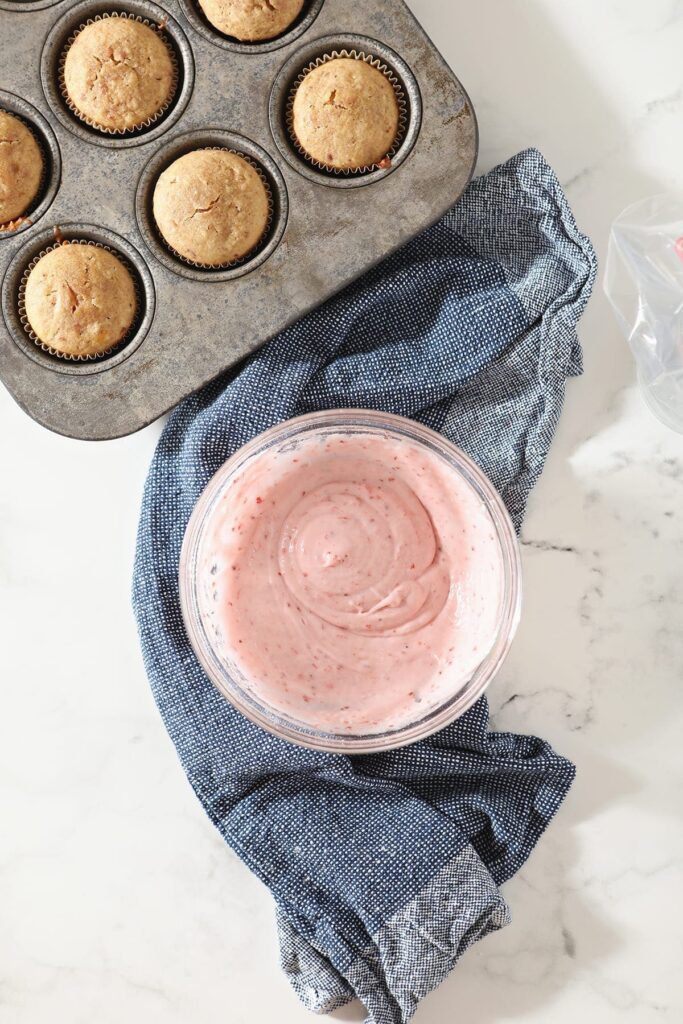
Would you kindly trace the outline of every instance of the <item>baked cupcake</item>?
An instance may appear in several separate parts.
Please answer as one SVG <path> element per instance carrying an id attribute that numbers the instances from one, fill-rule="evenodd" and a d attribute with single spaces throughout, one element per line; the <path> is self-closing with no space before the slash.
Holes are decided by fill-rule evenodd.
<path id="1" fill-rule="evenodd" d="M 92 22 L 80 30 L 67 51 L 63 72 L 64 91 L 71 108 L 85 121 L 110 132 L 124 132 L 140 127 L 163 112 L 172 97 L 176 82 L 176 73 L 169 49 L 157 32 L 144 23 L 122 16 L 115 16 Z"/>
<path id="2" fill-rule="evenodd" d="M 83 358 L 95 356 L 111 349 L 123 340 L 133 324 L 136 313 L 136 292 L 131 274 L 117 257 L 106 249 L 80 243 L 63 243 L 40 258 L 29 274 L 25 288 L 24 306 L 28 323 L 39 341 L 62 355 Z"/>
<path id="3" fill-rule="evenodd" d="M 171 249 L 188 261 L 207 266 L 223 266 L 244 258 L 255 248 L 266 232 L 270 213 L 269 193 L 259 173 L 246 159 L 227 150 L 200 149 L 189 152 L 172 163 L 160 176 L 155 187 L 153 199 L 153 215 L 159 231 Z"/>
<path id="4" fill-rule="evenodd" d="M 392 149 L 398 135 L 400 119 L 399 106 L 394 88 L 385 74 L 376 67 L 360 59 L 338 57 L 327 60 L 306 74 L 296 91 L 292 108 L 292 131 L 300 146 L 313 161 L 334 170 L 357 170 L 379 164 Z"/>
<path id="5" fill-rule="evenodd" d="M 241 41 L 254 42 L 272 39 L 284 33 L 297 18 L 302 11 L 304 0 L 267 0 L 267 2 L 255 2 L 255 0 L 199 0 L 200 5 L 208 21 L 220 32 Z"/>
<path id="6" fill-rule="evenodd" d="M 43 175 L 44 165 L 41 149 L 32 133 L 22 121 L 4 110 L 0 110 L 0 194 L 0 225 L 7 225 L 21 217 L 30 209 L 39 192 Z"/>

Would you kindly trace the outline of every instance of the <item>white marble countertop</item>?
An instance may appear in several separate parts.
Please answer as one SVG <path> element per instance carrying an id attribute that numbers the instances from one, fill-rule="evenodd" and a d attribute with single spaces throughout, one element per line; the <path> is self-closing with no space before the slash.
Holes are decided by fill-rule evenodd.
<path id="1" fill-rule="evenodd" d="M 190 791 L 151 699 L 137 645 L 129 591 L 138 502 L 160 425 L 122 441 L 93 445 L 65 440 L 34 425 L 1 391 L 0 588 L 2 711 L 0 718 L 0 1023 L 5 1024 L 189 1024 L 304 1023 L 311 1019 L 278 971 L 271 898 L 216 835 Z M 569 385 L 566 408 L 545 474 L 533 496 L 523 534 L 526 602 L 522 627 L 511 656 L 490 694 L 496 726 L 541 734 L 578 763 L 578 779 L 561 813 L 521 873 L 505 887 L 514 923 L 469 951 L 449 980 L 421 1005 L 415 1024 L 442 1022 L 552 1024 L 683 1021 L 681 973 L 681 684 L 683 660 L 683 439 L 652 420 L 635 389 L 633 364 L 598 286 L 581 327 L 587 372 Z M 469 90 L 481 121 L 481 172 L 527 145 L 537 145 L 557 170 L 581 225 L 604 256 L 609 222 L 629 202 L 670 187 L 683 188 L 683 2 L 679 0 L 476 0 L 411 0 L 415 11 Z M 359 1020 L 358 1006 L 336 1013 L 336 1019 Z"/>

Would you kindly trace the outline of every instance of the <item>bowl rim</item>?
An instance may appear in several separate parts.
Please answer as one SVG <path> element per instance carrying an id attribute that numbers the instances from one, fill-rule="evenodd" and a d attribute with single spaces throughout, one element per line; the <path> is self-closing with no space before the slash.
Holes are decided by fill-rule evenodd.
<path id="1" fill-rule="evenodd" d="M 197 500 L 185 530 L 179 562 L 179 588 L 182 617 L 190 644 L 208 678 L 221 694 L 246 718 L 279 738 L 312 750 L 340 754 L 368 754 L 393 750 L 431 736 L 463 715 L 481 696 L 496 676 L 508 654 L 521 617 L 522 581 L 520 547 L 512 521 L 502 498 L 488 477 L 464 451 L 441 434 L 408 417 L 366 409 L 342 408 L 309 413 L 282 421 L 257 435 L 235 451 L 212 476 Z M 501 550 L 504 583 L 501 615 L 497 635 L 490 649 L 466 682 L 451 698 L 414 723 L 386 732 L 360 735 L 322 732 L 290 719 L 243 692 L 219 661 L 203 628 L 197 594 L 197 557 L 203 537 L 203 528 L 226 483 L 250 460 L 279 443 L 291 442 L 318 429 L 346 430 L 373 431 L 419 443 L 446 460 L 478 494 L 492 520 Z"/>

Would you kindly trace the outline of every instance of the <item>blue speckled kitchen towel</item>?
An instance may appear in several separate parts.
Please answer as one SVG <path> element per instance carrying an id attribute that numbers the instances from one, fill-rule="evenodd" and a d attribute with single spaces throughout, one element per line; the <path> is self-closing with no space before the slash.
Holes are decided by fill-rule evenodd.
<path id="1" fill-rule="evenodd" d="M 366 406 L 414 417 L 461 445 L 495 482 L 519 527 L 528 495 L 543 466 L 561 408 L 567 376 L 581 372 L 576 326 L 592 288 L 596 266 L 590 241 L 580 233 L 553 172 L 538 152 L 530 149 L 472 183 L 458 204 L 439 222 L 342 293 L 282 333 L 234 371 L 184 402 L 170 417 L 153 460 L 143 499 L 134 580 L 134 603 L 145 661 L 156 701 L 192 786 L 223 838 L 270 889 L 277 904 L 282 966 L 306 1006 L 325 1013 L 358 995 L 374 1024 L 401 1024 L 412 1016 L 420 998 L 441 982 L 470 943 L 507 923 L 509 912 L 498 887 L 523 864 L 571 785 L 575 769 L 539 738 L 488 732 L 488 708 L 484 699 L 440 734 L 407 748 L 375 756 L 349 757 L 306 751 L 275 738 L 243 718 L 209 683 L 188 644 L 179 608 L 178 561 L 184 529 L 200 493 L 219 466 L 247 439 L 287 417 L 330 407 Z"/>

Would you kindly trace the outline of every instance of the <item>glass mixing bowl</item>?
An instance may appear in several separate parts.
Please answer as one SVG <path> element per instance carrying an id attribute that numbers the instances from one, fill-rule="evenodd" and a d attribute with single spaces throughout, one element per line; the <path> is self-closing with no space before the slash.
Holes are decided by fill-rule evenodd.
<path id="1" fill-rule="evenodd" d="M 460 716 L 479 698 L 499 670 L 511 644 L 520 617 L 521 601 L 521 571 L 518 543 L 507 510 L 491 482 L 461 450 L 434 431 L 402 417 L 365 410 L 335 410 L 306 415 L 285 422 L 261 434 L 238 450 L 217 472 L 200 497 L 186 530 L 180 562 L 180 595 L 185 626 L 194 651 L 212 683 L 247 718 L 281 738 L 317 750 L 353 754 L 379 752 L 411 743 L 431 735 Z M 223 641 L 208 627 L 202 612 L 200 563 L 202 546 L 214 509 L 246 467 L 265 453 L 290 455 L 299 442 L 310 437 L 336 438 L 340 435 L 380 436 L 426 449 L 444 463 L 474 492 L 492 525 L 493 533 L 500 549 L 501 581 L 497 628 L 491 644 L 465 682 L 459 677 L 447 699 L 424 714 L 416 703 L 416 720 L 388 731 L 363 734 L 321 731 L 276 709 L 255 694 Z"/>

